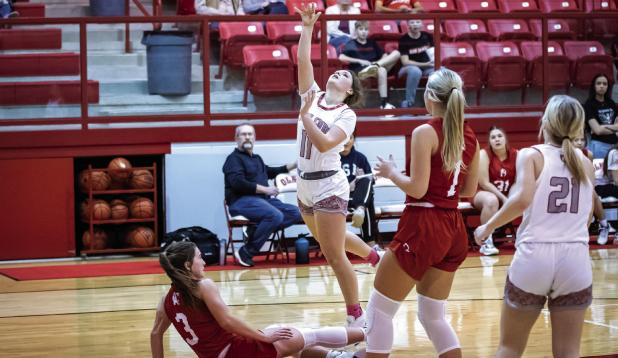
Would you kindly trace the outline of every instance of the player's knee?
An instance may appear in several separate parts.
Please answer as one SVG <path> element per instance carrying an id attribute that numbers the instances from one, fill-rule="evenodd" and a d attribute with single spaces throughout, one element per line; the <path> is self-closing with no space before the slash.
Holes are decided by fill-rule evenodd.
<path id="1" fill-rule="evenodd" d="M 488 195 L 486 201 L 485 199 L 485 204 L 490 211 L 494 212 L 498 211 L 499 207 L 499 202 L 498 198 L 494 195 Z"/>
<path id="2" fill-rule="evenodd" d="M 372 353 L 377 353 L 382 354 L 389 353 L 392 348 L 394 334 L 393 331 L 393 319 L 401 303 L 393 300 L 385 296 L 376 290 L 373 290 L 370 297 L 366 312 L 367 322 L 367 330 L 366 334 L 367 348 L 367 352 Z"/>
<path id="3" fill-rule="evenodd" d="M 418 318 L 439 355 L 449 351 L 460 347 L 459 341 L 454 331 L 446 319 L 446 301 L 434 299 L 418 294 Z"/>

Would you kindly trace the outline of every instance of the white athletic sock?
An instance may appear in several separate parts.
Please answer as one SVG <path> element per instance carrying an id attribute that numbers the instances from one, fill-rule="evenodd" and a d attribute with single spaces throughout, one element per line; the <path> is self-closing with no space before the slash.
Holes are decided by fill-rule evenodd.
<path id="1" fill-rule="evenodd" d="M 317 345 L 328 348 L 338 348 L 346 346 L 348 342 L 348 337 L 346 328 L 342 327 L 323 327 L 325 328 L 313 329 L 299 329 L 304 339 L 305 343 L 304 348 L 309 348 Z"/>

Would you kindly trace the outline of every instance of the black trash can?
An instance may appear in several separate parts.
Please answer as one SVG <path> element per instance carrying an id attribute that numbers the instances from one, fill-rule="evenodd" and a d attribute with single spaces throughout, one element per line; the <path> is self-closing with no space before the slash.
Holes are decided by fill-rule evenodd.
<path id="1" fill-rule="evenodd" d="M 193 38 L 193 32 L 173 31 L 145 31 L 141 43 L 147 47 L 147 59 L 148 89 L 150 94 L 169 95 L 186 95 L 191 93 L 191 62 Z"/>
<path id="2" fill-rule="evenodd" d="M 90 0 L 90 16 L 125 16 L 125 0 Z"/>

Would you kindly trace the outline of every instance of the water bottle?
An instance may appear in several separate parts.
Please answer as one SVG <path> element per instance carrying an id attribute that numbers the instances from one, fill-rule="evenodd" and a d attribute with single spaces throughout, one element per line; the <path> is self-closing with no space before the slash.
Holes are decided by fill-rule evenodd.
<path id="1" fill-rule="evenodd" d="M 296 264 L 308 264 L 309 262 L 309 241 L 304 237 L 299 237 L 295 242 L 296 257 L 295 260 Z"/>

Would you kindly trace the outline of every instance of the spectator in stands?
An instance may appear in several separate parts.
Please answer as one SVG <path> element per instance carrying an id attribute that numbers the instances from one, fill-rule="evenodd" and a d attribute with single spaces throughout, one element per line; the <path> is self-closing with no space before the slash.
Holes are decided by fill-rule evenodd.
<path id="1" fill-rule="evenodd" d="M 416 13 L 423 10 L 422 6 L 419 1 L 409 0 L 375 0 L 375 12 L 409 12 Z"/>
<path id="2" fill-rule="evenodd" d="M 603 164 L 602 175 L 596 177 L 595 184 L 595 191 L 600 198 L 602 202 L 614 202 L 618 201 L 618 143 L 615 143 L 605 156 Z M 607 243 L 608 237 L 600 231 L 596 243 L 603 244 Z M 615 238 L 613 243 L 618 243 Z M 609 234 L 609 229 L 607 231 Z"/>
<path id="3" fill-rule="evenodd" d="M 0 0 L 0 18 L 7 19 L 7 18 L 16 17 L 20 14 L 16 11 L 14 9 L 12 0 Z"/>
<path id="4" fill-rule="evenodd" d="M 355 20 L 343 21 L 336 20 L 336 21 L 327 21 L 327 31 L 329 44 L 336 48 L 338 53 L 341 53 L 343 46 L 354 36 Z M 328 15 L 355 15 L 360 14 L 360 10 L 352 5 L 352 0 L 337 0 L 336 4 L 328 7 L 325 12 Z"/>
<path id="5" fill-rule="evenodd" d="M 595 193 L 593 201 L 593 214 L 597 221 L 599 226 L 597 239 L 597 243 L 602 245 L 607 243 L 610 231 L 613 231 L 613 229 L 606 219 L 604 210 L 602 202 L 598 194 Z M 582 151 L 587 158 L 592 162 L 593 158 L 592 154 L 586 147 L 586 140 L 583 131 L 580 136 L 576 138 L 573 142 L 574 146 Z"/>
<path id="6" fill-rule="evenodd" d="M 357 21 L 355 24 L 355 38 L 346 43 L 339 57 L 341 61 L 349 63 L 349 69 L 357 73 L 360 80 L 364 80 L 371 77 L 378 77 L 378 90 L 381 102 L 380 109 L 391 109 L 396 107 L 388 102 L 388 91 L 387 82 L 388 72 L 396 63 L 400 56 L 399 51 L 394 51 L 389 54 L 385 54 L 375 40 L 368 39 L 369 29 L 368 21 Z"/>
<path id="7" fill-rule="evenodd" d="M 480 150 L 479 167 L 479 188 L 472 201 L 474 207 L 481 210 L 480 218 L 481 224 L 485 224 L 498 210 L 502 204 L 506 202 L 509 192 L 515 181 L 516 175 L 515 167 L 517 154 L 517 150 L 509 146 L 505 131 L 501 128 L 493 126 L 489 132 L 489 143 L 488 148 Z M 490 235 L 480 248 L 480 252 L 487 256 L 496 255 L 500 251 L 494 246 L 492 235 Z"/>
<path id="8" fill-rule="evenodd" d="M 252 15 L 261 14 L 270 15 L 281 14 L 285 15 L 288 14 L 288 10 L 284 0 L 242 0 L 242 6 L 245 13 Z"/>
<path id="9" fill-rule="evenodd" d="M 350 198 L 348 204 L 348 208 L 353 210 L 352 223 L 354 227 L 361 228 L 362 237 L 364 241 L 375 241 L 377 232 L 377 223 L 375 219 L 375 214 L 372 170 L 366 156 L 355 149 L 354 145 L 356 136 L 355 130 L 348 142 L 344 146 L 344 150 L 340 152 L 342 168 L 346 175 L 350 186 Z"/>
<path id="10" fill-rule="evenodd" d="M 398 77 L 406 76 L 406 83 L 405 98 L 402 102 L 401 107 L 406 108 L 411 107 L 415 105 L 416 90 L 422 76 L 429 76 L 434 71 L 433 48 L 434 44 L 432 35 L 424 31 L 421 31 L 422 25 L 422 20 L 412 19 L 408 21 L 408 31 L 399 41 L 399 51 L 401 55 L 401 61 L 402 67 L 399 72 Z"/>
<path id="11" fill-rule="evenodd" d="M 223 169 L 225 184 L 225 197 L 231 215 L 242 215 L 257 224 L 254 231 L 250 231 L 247 244 L 236 251 L 236 258 L 242 266 L 253 266 L 252 257 L 260 252 L 262 246 L 275 231 L 302 222 L 302 218 L 297 206 L 283 203 L 274 197 L 278 195 L 278 189 L 274 186 L 269 185 L 268 180 L 273 178 L 278 174 L 288 172 L 296 167 L 296 163 L 292 163 L 278 167 L 266 166 L 261 157 L 253 152 L 255 141 L 255 128 L 247 123 L 236 127 L 235 136 L 237 147 L 227 158 L 224 164 Z"/>
<path id="12" fill-rule="evenodd" d="M 595 76 L 590 86 L 588 98 L 584 104 L 586 116 L 586 128 L 590 136 L 590 141 L 588 147 L 591 151 L 594 158 L 603 158 L 618 140 L 616 133 L 618 132 L 618 124 L 614 124 L 618 113 L 616 104 L 611 97 L 613 84 L 606 75 L 600 74 Z"/>

